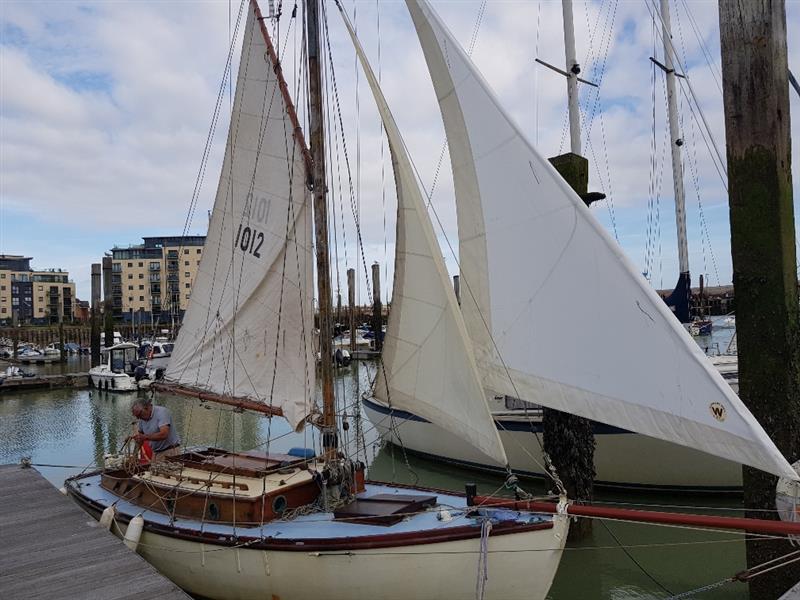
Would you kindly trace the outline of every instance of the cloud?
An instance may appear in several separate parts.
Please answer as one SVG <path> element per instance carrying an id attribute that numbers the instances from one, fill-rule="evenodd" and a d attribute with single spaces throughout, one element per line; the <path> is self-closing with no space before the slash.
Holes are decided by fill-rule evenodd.
<path id="1" fill-rule="evenodd" d="M 114 244 L 127 245 L 145 235 L 181 233 L 198 172 L 236 19 L 237 3 L 217 2 L 3 2 L 0 18 L 0 251 L 33 255 L 38 266 L 68 267 L 79 284 L 78 296 L 87 298 L 89 266 Z M 610 199 L 592 210 L 642 269 L 649 268 L 656 286 L 669 285 L 678 273 L 669 149 L 665 146 L 663 76 L 648 59 L 661 54 L 661 42 L 645 3 L 607 1 L 574 3 L 577 54 L 586 78 L 603 83 L 599 91 L 582 85 L 584 151 L 591 163 L 591 188 L 606 191 Z M 504 104 L 545 156 L 553 156 L 567 150 L 565 83 L 561 76 L 533 62 L 537 57 L 559 67 L 565 61 L 559 2 L 492 1 L 433 2 L 450 28 L 467 49 Z M 332 4 L 328 16 L 339 102 L 331 114 L 341 112 L 348 163 L 342 139 L 329 142 L 334 160 L 329 169 L 340 260 L 355 266 L 358 251 L 351 204 L 359 207 L 366 262 L 392 262 L 395 202 L 389 157 L 376 110 Z M 457 269 L 446 244 L 457 245 L 452 179 L 447 152 L 440 162 L 444 131 L 426 65 L 402 2 L 363 3 L 344 0 L 374 67 L 381 72 L 382 85 L 426 188 L 436 184 L 431 206 L 445 228 L 437 231 L 451 271 Z M 700 131 L 699 116 L 681 96 L 691 268 L 726 283 L 731 275 L 726 192 Z M 724 124 L 719 81 L 719 35 L 715 3 L 672 2 L 674 41 L 716 141 L 724 151 Z M 229 99 L 225 97 L 191 231 L 203 233 L 223 155 Z M 295 62 L 301 34 L 286 2 L 278 33 L 289 85 L 296 92 Z M 788 2 L 789 60 L 796 73 L 800 72 L 800 46 L 790 37 L 800 30 L 800 5 Z M 800 140 L 800 119 L 793 119 L 793 137 Z M 294 98 L 303 119 L 305 97 Z M 792 95 L 792 110 L 800 108 L 800 99 Z M 796 151 L 793 164 L 798 182 L 798 155 Z"/>

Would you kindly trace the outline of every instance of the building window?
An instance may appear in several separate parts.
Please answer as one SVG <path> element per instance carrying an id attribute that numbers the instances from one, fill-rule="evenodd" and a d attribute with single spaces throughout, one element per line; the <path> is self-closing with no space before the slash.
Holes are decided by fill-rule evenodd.
<path id="1" fill-rule="evenodd" d="M 190 262 L 189 261 L 185 261 L 184 264 L 185 266 L 189 266 Z"/>
<path id="2" fill-rule="evenodd" d="M 185 283 L 185 288 L 190 289 L 191 287 L 190 283 L 186 282 L 188 283 Z"/>
<path id="3" fill-rule="evenodd" d="M 128 262 L 127 266 L 129 267 L 133 267 L 133 263 L 132 262 Z M 112 268 L 113 270 L 113 267 Z"/>
<path id="4" fill-rule="evenodd" d="M 128 279 L 133 279 L 133 274 L 131 273 L 128 274 Z"/>
<path id="5" fill-rule="evenodd" d="M 6 278 L 6 274 L 4 273 L 0 273 L 0 277 L 1 279 L 5 279 Z"/>
<path id="6" fill-rule="evenodd" d="M 198 260 L 196 262 L 197 265 L 200 265 L 200 262 L 202 261 Z"/>
<path id="7" fill-rule="evenodd" d="M 0 286 L 0 291 L 4 291 L 6 290 L 6 286 L 5 285 L 1 285 L 3 286 Z"/>
<path id="8" fill-rule="evenodd" d="M 112 265 L 112 272 L 114 272 L 118 273 L 122 271 L 122 264 L 119 262 L 114 262 Z"/>
<path id="9" fill-rule="evenodd" d="M 0 308 L 0 312 L 5 313 L 3 314 L 7 313 L 7 310 L 4 306 L 1 310 Z"/>
<path id="10" fill-rule="evenodd" d="M 43 286 L 38 286 L 38 291 L 43 291 Z"/>
<path id="11" fill-rule="evenodd" d="M 38 302 L 42 303 L 44 302 L 44 298 L 45 297 L 41 296 L 39 297 L 38 298 Z"/>
<path id="12" fill-rule="evenodd" d="M 129 291 L 131 291 L 135 288 L 134 287 L 133 285 L 129 285 L 128 288 Z"/>
<path id="13" fill-rule="evenodd" d="M 139 262 L 138 265 L 139 267 L 143 267 L 143 262 Z"/>
<path id="14" fill-rule="evenodd" d="M 190 277 L 190 273 L 189 272 L 185 272 L 184 275 L 185 278 L 189 278 Z"/>
<path id="15" fill-rule="evenodd" d="M 184 254 L 189 254 L 189 249 L 184 249 Z"/>
<path id="16" fill-rule="evenodd" d="M 140 279 L 144 279 L 144 275 L 143 273 L 139 273 L 139 274 L 138 278 Z"/>
<path id="17" fill-rule="evenodd" d="M 200 254 L 202 250 L 199 247 L 196 251 L 197 254 Z"/>
<path id="18" fill-rule="evenodd" d="M 190 294 L 186 294 L 185 297 L 186 300 L 189 300 L 190 298 Z"/>
<path id="19" fill-rule="evenodd" d="M 144 301 L 144 296 L 139 296 L 139 301 L 142 302 Z"/>
<path id="20" fill-rule="evenodd" d="M 139 286 L 139 290 L 144 290 L 144 285 L 139 285 L 138 288 Z"/>
<path id="21" fill-rule="evenodd" d="M 133 297 L 128 297 L 128 302 L 131 303 L 133 302 Z"/>

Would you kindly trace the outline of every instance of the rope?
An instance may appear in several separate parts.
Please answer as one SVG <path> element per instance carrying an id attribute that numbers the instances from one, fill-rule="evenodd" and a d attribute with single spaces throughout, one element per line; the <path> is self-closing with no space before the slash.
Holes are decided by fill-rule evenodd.
<path id="1" fill-rule="evenodd" d="M 489 536 L 492 528 L 492 524 L 490 518 L 486 518 L 482 521 L 481 528 L 481 532 L 479 549 L 477 581 L 476 582 L 476 600 L 484 600 L 486 582 L 488 581 L 488 546 Z"/>

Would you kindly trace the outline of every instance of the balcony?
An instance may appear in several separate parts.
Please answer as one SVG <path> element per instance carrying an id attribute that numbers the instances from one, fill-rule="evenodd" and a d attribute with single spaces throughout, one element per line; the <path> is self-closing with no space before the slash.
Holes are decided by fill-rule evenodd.
<path id="1" fill-rule="evenodd" d="M 149 276 L 149 281 L 152 282 L 160 282 L 161 278 L 160 277 L 160 273 L 151 273 Z"/>

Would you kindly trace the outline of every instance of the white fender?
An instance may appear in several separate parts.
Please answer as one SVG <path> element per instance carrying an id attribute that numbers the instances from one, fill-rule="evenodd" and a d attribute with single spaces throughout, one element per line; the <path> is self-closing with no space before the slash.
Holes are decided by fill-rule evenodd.
<path id="1" fill-rule="evenodd" d="M 114 506 L 110 505 L 103 511 L 99 520 L 99 524 L 103 529 L 110 530 L 112 524 L 114 520 L 116 514 L 116 510 Z"/>
<path id="2" fill-rule="evenodd" d="M 130 520 L 123 541 L 128 548 L 135 552 L 138 546 L 141 536 L 143 530 L 144 520 L 140 514 Z"/>

